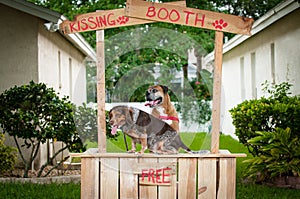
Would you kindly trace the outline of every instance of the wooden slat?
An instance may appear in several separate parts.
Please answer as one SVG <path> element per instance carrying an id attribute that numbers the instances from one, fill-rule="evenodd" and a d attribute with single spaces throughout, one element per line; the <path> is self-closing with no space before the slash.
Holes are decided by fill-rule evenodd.
<path id="1" fill-rule="evenodd" d="M 212 117 L 212 129 L 211 148 L 211 152 L 217 154 L 215 153 L 219 153 L 219 149 L 220 119 L 221 90 L 222 72 L 222 60 L 223 52 L 222 54 L 223 48 L 223 32 L 216 31 L 215 34 L 215 59 L 213 87 L 213 96 Z"/>
<path id="2" fill-rule="evenodd" d="M 151 20 L 152 21 L 141 19 L 133 18 L 129 18 L 125 16 L 125 7 L 120 9 L 108 10 L 104 10 L 100 12 L 94 12 L 82 14 L 75 16 L 74 21 L 64 20 L 60 25 L 60 30 L 65 34 L 69 34 L 79 32 L 85 32 L 89 31 L 102 30 L 111 28 L 115 28 L 135 25 L 151 23 L 156 22 Z M 177 2 L 169 2 L 165 4 L 175 5 L 186 6 L 186 1 L 179 1 Z"/>
<path id="3" fill-rule="evenodd" d="M 99 197 L 99 158 L 82 158 L 81 161 L 81 198 L 90 199 L 100 198 Z"/>
<path id="4" fill-rule="evenodd" d="M 179 163 L 178 170 L 179 168 L 178 175 L 178 198 L 190 199 L 194 199 L 197 198 L 196 182 L 197 174 L 197 158 L 181 158 L 180 157 L 178 165 Z"/>
<path id="5" fill-rule="evenodd" d="M 118 158 L 101 158 L 100 161 L 100 194 L 100 198 L 107 199 L 115 199 L 119 198 L 119 192 L 118 194 L 119 186 L 119 162 Z"/>
<path id="6" fill-rule="evenodd" d="M 242 34 L 251 35 L 250 31 L 254 20 L 250 18 L 209 11 L 192 8 L 185 7 L 173 5 L 169 5 L 161 3 L 157 3 L 149 2 L 138 0 L 127 0 L 126 5 L 125 15 L 131 17 L 157 21 L 175 24 L 177 24 L 195 27 L 209 29 L 217 31 L 229 32 L 237 34 Z"/>
<path id="7" fill-rule="evenodd" d="M 157 199 L 157 196 L 158 186 L 150 186 L 140 185 L 139 188 L 139 193 L 140 197 L 138 198 L 143 199 Z M 143 159 L 145 158 L 140 158 L 139 161 L 139 163 L 157 163 L 157 158 L 151 158 Z"/>
<path id="8" fill-rule="evenodd" d="M 219 181 L 218 198 L 227 199 L 235 199 L 236 197 L 236 158 L 222 158 L 218 161 L 220 161 L 219 165 L 220 167 L 220 177 Z"/>
<path id="9" fill-rule="evenodd" d="M 177 180 L 177 176 L 176 175 L 172 175 L 171 178 L 172 183 L 171 186 L 159 186 L 158 195 L 158 199 L 176 199 Z M 159 158 L 158 162 L 177 162 L 177 159 L 175 158 Z"/>
<path id="10" fill-rule="evenodd" d="M 137 199 L 138 197 L 138 175 L 134 173 L 133 165 L 137 164 L 138 160 L 137 158 L 120 158 L 120 198 L 125 199 Z"/>
<path id="11" fill-rule="evenodd" d="M 206 158 L 202 159 L 198 159 L 198 198 L 201 199 L 215 199 L 216 197 L 216 191 L 217 185 L 216 181 L 217 177 L 217 159 L 215 158 Z"/>
<path id="12" fill-rule="evenodd" d="M 223 151 L 225 152 L 228 150 L 219 150 L 220 153 L 214 154 L 211 153 L 207 154 L 192 154 L 182 153 L 170 155 L 166 155 L 150 154 L 137 155 L 128 153 L 107 153 L 87 154 L 83 154 L 79 157 L 102 157 L 100 158 L 107 157 L 119 157 L 126 158 L 124 157 L 131 158 L 189 158 L 187 157 L 196 158 L 218 158 L 237 157 L 247 157 L 246 154 L 240 153 L 239 154 L 223 153 Z"/>
<path id="13" fill-rule="evenodd" d="M 104 39 L 104 30 L 100 30 L 96 32 L 96 36 L 97 42 L 96 41 L 97 55 L 97 104 L 98 110 L 97 114 L 98 134 L 98 147 L 99 153 L 103 153 L 106 152 L 106 125 L 105 104 L 105 60 Z"/>

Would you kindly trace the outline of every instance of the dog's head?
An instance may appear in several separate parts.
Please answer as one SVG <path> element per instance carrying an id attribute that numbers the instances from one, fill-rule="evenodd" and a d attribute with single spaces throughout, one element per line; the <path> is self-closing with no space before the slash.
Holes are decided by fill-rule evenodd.
<path id="1" fill-rule="evenodd" d="M 149 105 L 152 109 L 153 108 L 160 105 L 164 103 L 165 96 L 168 95 L 168 87 L 161 85 L 157 85 L 153 86 L 150 86 L 146 92 L 145 96 L 146 98 L 147 104 L 145 105 Z"/>
<path id="2" fill-rule="evenodd" d="M 132 113 L 128 107 L 126 106 L 117 106 L 113 108 L 112 108 L 109 113 L 109 124 L 111 125 L 112 129 L 111 133 L 114 135 L 115 134 L 116 134 L 117 129 L 120 128 L 127 123 L 132 123 Z"/>

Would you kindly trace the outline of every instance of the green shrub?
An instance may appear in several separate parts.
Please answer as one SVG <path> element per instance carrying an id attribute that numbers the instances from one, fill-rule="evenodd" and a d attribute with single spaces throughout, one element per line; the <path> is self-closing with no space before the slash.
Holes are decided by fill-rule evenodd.
<path id="1" fill-rule="evenodd" d="M 280 176 L 300 176 L 300 139 L 292 135 L 290 128 L 282 129 L 277 127 L 274 132 L 256 132 L 257 136 L 247 141 L 256 146 L 260 146 L 260 150 L 264 153 L 251 159 L 246 160 L 245 162 L 250 163 L 248 169 L 246 169 L 246 176 L 261 181 L 269 180 L 275 177 Z M 256 175 L 259 174 L 259 176 Z"/>
<path id="2" fill-rule="evenodd" d="M 234 125 L 236 129 L 235 133 L 238 137 L 241 143 L 248 147 L 249 152 L 253 154 L 253 156 L 257 156 L 264 152 L 261 151 L 261 145 L 254 145 L 247 141 L 257 136 L 256 131 L 269 132 L 273 132 L 277 128 L 286 129 L 288 126 L 291 130 L 292 134 L 292 138 L 300 136 L 300 96 L 288 96 L 291 85 L 285 82 L 278 85 L 274 85 L 271 89 L 268 85 L 264 88 L 271 96 L 267 98 L 263 97 L 257 100 L 251 100 L 245 101 L 230 110 Z M 267 142 L 261 144 L 268 144 Z"/>
<path id="3" fill-rule="evenodd" d="M 98 139 L 98 133 L 97 135 L 98 130 L 97 121 L 97 110 L 87 106 L 84 102 L 81 106 L 77 106 L 76 108 L 75 115 L 74 119 L 75 119 L 76 128 L 82 141 L 86 142 L 98 142 L 97 137 Z M 109 123 L 109 114 L 108 116 L 109 111 L 106 111 L 106 135 L 107 139 L 118 139 L 116 138 L 120 135 L 119 131 L 116 135 L 113 135 L 109 132 L 111 132 L 111 127 Z"/>
<path id="4" fill-rule="evenodd" d="M 83 146 L 75 127 L 74 119 L 73 106 L 67 97 L 61 98 L 58 97 L 53 88 L 48 88 L 44 83 L 34 83 L 32 80 L 28 85 L 16 86 L 5 91 L 0 96 L 0 124 L 4 133 L 7 133 L 14 138 L 17 147 L 25 167 L 24 173 L 24 177 L 28 177 L 28 172 L 32 164 L 38 153 L 40 145 L 50 139 L 63 142 L 66 146 L 59 150 L 43 164 L 38 173 L 39 177 L 42 173 L 43 169 L 48 165 L 52 163 L 55 157 L 63 151 L 67 149 L 71 151 L 81 150 Z M 21 148 L 27 148 L 30 152 L 29 158 L 25 158 L 22 152 Z M 22 142 L 20 144 L 17 138 L 21 138 Z"/>
<path id="5" fill-rule="evenodd" d="M 17 159 L 17 155 L 16 154 L 17 150 L 15 148 L 8 146 L 7 147 L 4 143 L 4 140 L 5 138 L 3 133 L 0 133 L 0 174 L 3 172 L 12 170 L 13 169 Z"/>

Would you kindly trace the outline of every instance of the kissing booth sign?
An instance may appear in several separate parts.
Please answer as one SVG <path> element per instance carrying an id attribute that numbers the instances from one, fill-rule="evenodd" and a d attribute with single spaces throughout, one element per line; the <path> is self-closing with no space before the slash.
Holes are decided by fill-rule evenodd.
<path id="1" fill-rule="evenodd" d="M 191 8 L 186 7 L 185 1 L 165 3 L 155 3 L 138 0 L 127 0 L 126 8 L 82 14 L 75 17 L 74 21 L 63 21 L 60 25 L 60 30 L 66 34 L 97 30 L 97 92 L 98 114 L 98 154 L 88 155 L 81 155 L 82 170 L 81 179 L 81 198 L 168 198 L 235 198 L 236 157 L 245 157 L 245 154 L 231 154 L 226 150 L 219 150 L 221 81 L 222 69 L 223 32 L 250 35 L 253 19 L 249 18 Z M 214 30 L 215 34 L 215 60 L 214 73 L 211 150 L 209 154 L 186 154 L 168 155 L 146 154 L 139 156 L 133 154 L 117 153 L 106 153 L 106 131 L 105 108 L 105 75 L 104 52 L 104 29 L 141 24 L 163 22 Z"/>

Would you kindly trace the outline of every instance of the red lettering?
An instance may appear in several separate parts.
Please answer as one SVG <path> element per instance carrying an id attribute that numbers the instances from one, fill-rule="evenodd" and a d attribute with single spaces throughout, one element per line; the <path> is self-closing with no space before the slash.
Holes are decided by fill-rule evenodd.
<path id="1" fill-rule="evenodd" d="M 115 20 L 110 20 L 110 18 L 113 14 L 114 13 L 109 13 L 107 17 L 108 24 L 112 26 L 113 26 L 117 23 L 116 22 Z"/>
<path id="2" fill-rule="evenodd" d="M 196 14 L 194 12 L 186 11 L 183 12 L 186 13 L 185 24 L 188 24 L 189 22 L 189 18 L 190 14 Z"/>
<path id="3" fill-rule="evenodd" d="M 76 27 L 79 27 L 79 29 L 75 29 L 74 25 L 75 27 L 75 23 L 70 23 L 70 32 L 74 32 L 75 31 L 76 32 L 80 30 L 80 26 L 79 25 Z M 76 23 L 79 24 L 79 23 L 80 22 Z"/>
<path id="4" fill-rule="evenodd" d="M 150 6 L 149 8 L 148 6 L 148 10 L 146 16 L 149 17 L 154 17 L 156 15 L 155 8 L 154 6 Z"/>
<path id="5" fill-rule="evenodd" d="M 144 181 L 144 177 L 148 175 L 148 170 L 143 169 L 142 172 L 142 181 Z"/>
<path id="6" fill-rule="evenodd" d="M 167 9 L 163 8 L 161 8 L 160 10 L 159 8 L 158 14 L 158 18 L 162 20 L 163 20 L 167 19 L 169 14 Z M 161 12 L 164 11 L 165 11 L 165 16 L 161 16 Z"/>
<path id="7" fill-rule="evenodd" d="M 171 20 L 169 21 L 175 22 L 179 20 L 180 18 L 180 14 L 177 10 L 173 9 L 172 9 L 170 13 L 169 19 Z M 173 12 L 176 16 L 175 17 L 177 18 L 172 19 L 172 16 Z"/>
<path id="8" fill-rule="evenodd" d="M 88 28 L 88 23 L 87 25 L 86 20 L 84 17 L 81 21 L 81 24 L 84 26 L 81 26 L 82 31 L 83 30 L 87 30 Z"/>
<path id="9" fill-rule="evenodd" d="M 156 183 L 162 183 L 161 178 L 160 180 L 160 175 L 162 174 L 160 174 L 162 171 L 162 169 L 158 169 L 157 171 L 156 169 Z"/>
<path id="10" fill-rule="evenodd" d="M 196 14 L 195 25 L 194 23 L 195 27 L 199 21 L 200 22 L 202 27 L 204 26 L 205 15 L 203 13 L 202 18 L 200 18 L 198 17 L 199 13 Z"/>
<path id="11" fill-rule="evenodd" d="M 97 27 L 97 23 L 95 22 L 93 17 L 89 17 L 88 19 L 88 23 L 89 22 L 95 26 L 89 25 L 89 28 L 94 29 Z"/>
<path id="12" fill-rule="evenodd" d="M 99 16 L 99 17 L 95 19 L 97 19 L 98 27 L 108 26 L 107 25 L 106 20 L 106 16 Z"/>
<path id="13" fill-rule="evenodd" d="M 155 174 L 154 169 L 149 169 L 148 178 L 149 183 L 150 182 L 150 178 L 152 178 L 152 182 L 155 183 L 154 176 L 154 172 Z"/>
<path id="14" fill-rule="evenodd" d="M 173 170 L 170 168 L 163 168 L 162 175 L 162 183 L 170 183 L 170 177 L 169 180 L 165 180 L 167 176 L 168 178 L 170 176 L 170 174 L 165 172 L 166 171 Z"/>

